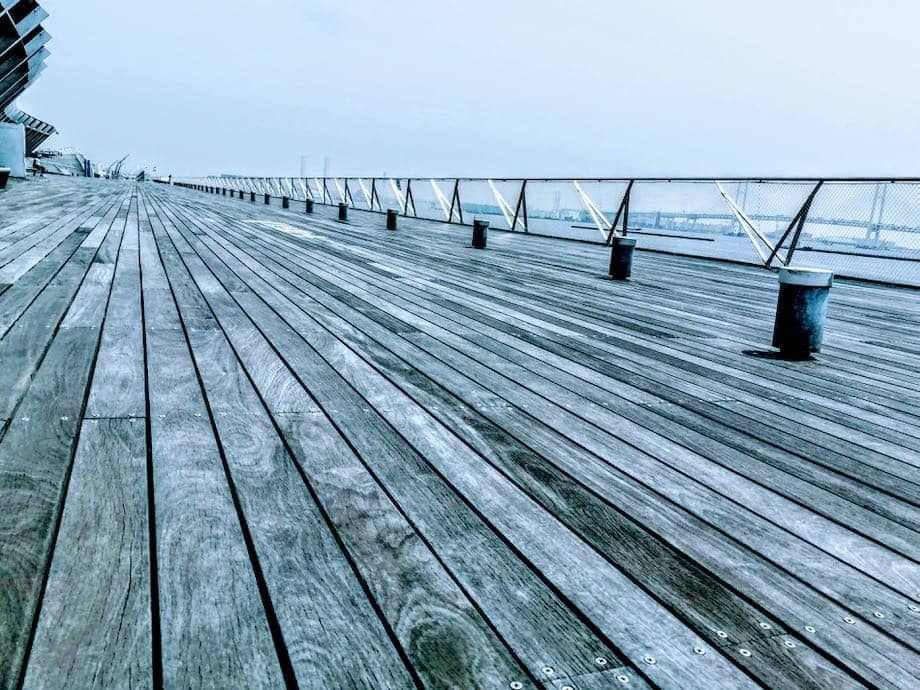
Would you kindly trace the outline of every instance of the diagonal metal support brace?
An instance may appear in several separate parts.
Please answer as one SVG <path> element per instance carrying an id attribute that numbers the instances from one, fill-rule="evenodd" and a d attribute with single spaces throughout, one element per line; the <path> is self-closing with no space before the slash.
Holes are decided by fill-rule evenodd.
<path id="1" fill-rule="evenodd" d="M 607 238 L 605 242 L 607 246 L 611 245 L 616 229 L 621 217 L 623 218 L 623 235 L 626 236 L 627 230 L 628 220 L 629 204 L 631 192 L 635 180 L 630 180 L 627 186 L 620 204 L 614 219 L 610 227 Z"/>

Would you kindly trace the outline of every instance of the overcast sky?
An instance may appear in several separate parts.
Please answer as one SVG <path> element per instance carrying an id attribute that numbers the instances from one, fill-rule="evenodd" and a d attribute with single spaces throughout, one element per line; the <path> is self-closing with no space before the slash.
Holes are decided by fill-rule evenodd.
<path id="1" fill-rule="evenodd" d="M 307 174 L 320 173 L 328 156 L 331 174 L 510 176 L 735 175 L 913 175 L 920 173 L 920 54 L 917 45 L 920 5 L 912 0 L 772 0 L 766 3 L 731 0 L 462 0 L 193 0 L 40 0 L 51 16 L 44 24 L 53 37 L 46 71 L 18 102 L 23 109 L 54 124 L 61 132 L 48 145 L 71 146 L 104 163 L 131 153 L 128 166 L 156 165 L 160 173 L 189 174 L 228 173 L 298 175 L 304 155 Z"/>

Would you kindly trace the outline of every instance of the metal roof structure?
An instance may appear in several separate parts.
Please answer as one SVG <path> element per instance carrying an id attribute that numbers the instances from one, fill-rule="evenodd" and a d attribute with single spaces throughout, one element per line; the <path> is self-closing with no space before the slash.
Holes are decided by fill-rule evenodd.
<path id="1" fill-rule="evenodd" d="M 0 0 L 0 121 L 23 124 L 26 128 L 27 153 L 31 153 L 56 131 L 53 126 L 29 115 L 12 106 L 15 100 L 43 71 L 48 53 L 46 46 L 51 37 L 40 24 L 49 14 L 34 0 Z"/>

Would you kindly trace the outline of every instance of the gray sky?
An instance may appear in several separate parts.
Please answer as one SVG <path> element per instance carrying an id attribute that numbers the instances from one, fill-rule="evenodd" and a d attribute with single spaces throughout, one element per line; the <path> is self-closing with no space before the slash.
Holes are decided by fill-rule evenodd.
<path id="1" fill-rule="evenodd" d="M 61 132 L 48 145 L 73 146 L 105 164 L 130 152 L 129 166 L 156 165 L 160 173 L 203 174 L 215 172 L 297 175 L 305 154 L 307 174 L 321 173 L 325 155 L 334 174 L 541 176 L 702 175 L 917 175 L 920 147 L 917 31 L 920 7 L 914 0 L 771 0 L 767 2 L 660 0 L 450 0 L 157 0 L 41 0 L 51 16 L 44 24 L 53 36 L 46 72 L 18 102 L 23 109 L 56 125 Z"/>

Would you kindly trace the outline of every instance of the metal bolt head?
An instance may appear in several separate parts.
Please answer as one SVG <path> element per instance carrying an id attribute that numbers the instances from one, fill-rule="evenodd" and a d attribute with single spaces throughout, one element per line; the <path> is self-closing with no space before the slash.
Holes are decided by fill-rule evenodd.
<path id="1" fill-rule="evenodd" d="M 629 677 L 624 674 L 620 674 L 616 676 L 616 680 L 622 684 L 628 684 L 630 681 Z"/>
<path id="2" fill-rule="evenodd" d="M 809 625 L 807 625 L 803 628 L 808 632 L 810 633 L 814 633 L 817 631 L 816 630 L 813 626 Z"/>
<path id="3" fill-rule="evenodd" d="M 740 650 L 739 648 L 739 653 L 743 656 L 747 657 L 751 657 L 753 653 L 749 650 L 745 648 L 741 648 Z"/>
<path id="4" fill-rule="evenodd" d="M 522 690 L 523 686 L 522 682 L 516 681 L 512 681 L 510 684 L 510 688 L 513 690 Z"/>
<path id="5" fill-rule="evenodd" d="M 647 655 L 643 657 L 643 661 L 648 664 L 651 665 L 655 665 L 657 662 L 655 658 L 649 655 Z"/>
<path id="6" fill-rule="evenodd" d="M 555 672 L 553 668 L 548 666 L 546 666 L 541 669 L 544 674 L 549 676 L 554 675 Z"/>
<path id="7" fill-rule="evenodd" d="M 919 606 L 915 604 L 910 604 L 908 607 L 911 611 L 916 612 L 920 612 L 920 606 Z"/>
<path id="8" fill-rule="evenodd" d="M 561 687 L 561 690 L 575 690 L 574 686 L 569 685 L 565 685 Z"/>
<path id="9" fill-rule="evenodd" d="M 766 630 L 770 630 L 772 627 L 769 623 L 765 622 L 760 622 L 759 625 L 760 628 Z"/>
<path id="10" fill-rule="evenodd" d="M 791 640 L 784 640 L 784 645 L 788 648 L 795 648 L 797 645 Z"/>
<path id="11" fill-rule="evenodd" d="M 843 619 L 845 623 L 852 625 L 856 623 L 855 619 L 849 616 L 845 616 Z"/>
<path id="12" fill-rule="evenodd" d="M 604 666 L 608 663 L 606 658 L 602 657 L 598 657 L 595 659 L 595 663 L 600 666 Z"/>
<path id="13" fill-rule="evenodd" d="M 885 614 L 884 613 L 879 611 L 877 611 L 873 612 L 873 614 L 876 618 L 880 619 L 884 619 L 885 618 Z"/>
<path id="14" fill-rule="evenodd" d="M 716 633 L 717 636 L 722 639 L 727 639 L 728 635 L 725 631 L 719 630 L 717 630 Z"/>
<path id="15" fill-rule="evenodd" d="M 699 646 L 697 646 L 693 648 L 694 653 L 701 656 L 706 654 L 706 650 Z"/>

